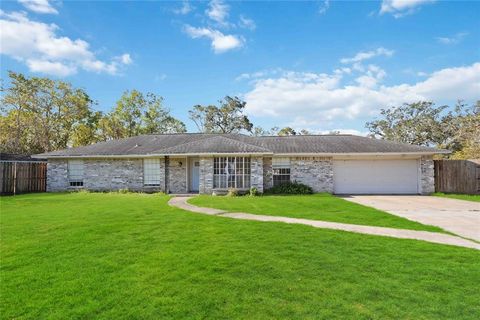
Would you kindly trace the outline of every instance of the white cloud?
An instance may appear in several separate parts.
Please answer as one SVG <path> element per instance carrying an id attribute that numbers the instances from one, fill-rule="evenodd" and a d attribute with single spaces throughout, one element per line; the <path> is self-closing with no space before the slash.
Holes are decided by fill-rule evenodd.
<path id="1" fill-rule="evenodd" d="M 239 26 L 243 28 L 249 29 L 250 30 L 254 30 L 256 29 L 256 25 L 254 21 L 251 19 L 247 18 L 242 15 L 241 14 L 239 20 L 240 18 Z"/>
<path id="2" fill-rule="evenodd" d="M 369 66 L 365 74 L 357 78 L 356 83 L 350 83 L 345 80 L 342 72 L 335 72 L 331 74 L 296 72 L 285 72 L 275 77 L 267 77 L 255 80 L 252 90 L 243 95 L 247 103 L 247 112 L 256 116 L 264 116 L 295 119 L 296 124 L 303 119 L 307 119 L 317 126 L 329 122 L 342 120 L 368 119 L 377 114 L 380 108 L 421 100 L 432 100 L 437 102 L 464 99 L 468 101 L 474 101 L 480 98 L 480 61 L 469 66 L 446 68 L 432 73 L 424 80 L 414 84 L 384 85 L 379 84 L 385 72 L 376 66 Z M 375 80 L 374 85 L 362 76 L 368 76 L 368 71 Z"/>
<path id="3" fill-rule="evenodd" d="M 460 32 L 450 37 L 438 37 L 436 38 L 437 42 L 442 43 L 440 44 L 450 45 L 457 44 L 463 40 L 468 34 L 467 32 Z"/>
<path id="4" fill-rule="evenodd" d="M 225 4 L 222 0 L 211 0 L 208 8 L 205 12 L 208 17 L 219 24 L 225 26 L 229 24 L 226 21 L 229 15 L 229 6 Z"/>
<path id="5" fill-rule="evenodd" d="M 239 76 L 235 78 L 236 81 L 249 80 L 255 80 L 269 76 L 277 75 L 286 71 L 280 68 L 276 68 L 274 69 L 267 69 L 251 73 L 243 73 L 239 75 Z"/>
<path id="6" fill-rule="evenodd" d="M 323 15 L 324 14 L 326 13 L 330 6 L 330 1 L 328 0 L 324 0 L 322 4 L 320 5 L 319 10 L 319 14 Z"/>
<path id="7" fill-rule="evenodd" d="M 23 6 L 29 10 L 30 10 L 37 13 L 48 14 L 58 14 L 58 11 L 50 4 L 48 0 L 18 0 Z"/>
<path id="8" fill-rule="evenodd" d="M 30 20 L 25 13 L 14 12 L 10 13 L 6 13 L 0 10 L 0 44 L 0 53 L 11 57 L 26 64 L 32 72 L 40 72 L 53 75 L 64 76 L 75 74 L 79 68 L 100 73 L 104 72 L 112 74 L 118 74 L 122 65 L 128 64 L 132 62 L 129 53 L 115 58 L 109 62 L 102 61 L 96 58 L 95 54 L 90 50 L 89 45 L 86 41 L 79 39 L 74 40 L 57 34 L 59 30 L 58 26 Z"/>
<path id="9" fill-rule="evenodd" d="M 384 70 L 379 67 L 375 65 L 369 65 L 366 70 L 364 74 L 356 78 L 355 80 L 359 85 L 361 87 L 368 88 L 372 88 L 376 87 L 379 82 L 385 78 L 386 74 Z"/>
<path id="10" fill-rule="evenodd" d="M 130 55 L 131 54 L 124 54 L 118 57 L 120 62 L 126 65 L 128 65 L 132 63 L 133 61 Z"/>
<path id="11" fill-rule="evenodd" d="M 184 24 L 183 31 L 193 39 L 206 38 L 211 41 L 211 47 L 214 52 L 218 54 L 244 46 L 245 42 L 245 38 L 241 35 L 229 34 L 225 34 L 225 31 L 219 31 L 226 29 L 236 29 L 241 28 L 253 30 L 257 27 L 253 20 L 242 15 L 239 16 L 238 23 L 232 23 L 228 21 L 230 7 L 222 0 L 211 0 L 208 5 L 208 7 L 205 11 L 206 19 L 202 19 L 207 26 L 198 27 L 194 27 L 188 24 Z"/>
<path id="12" fill-rule="evenodd" d="M 381 6 L 380 10 L 380 14 L 390 13 L 396 18 L 400 18 L 413 13 L 417 11 L 421 5 L 435 2 L 435 0 L 383 0 Z"/>
<path id="13" fill-rule="evenodd" d="M 389 57 L 393 55 L 395 51 L 387 49 L 380 47 L 374 50 L 363 52 L 358 52 L 354 57 L 348 58 L 343 58 L 339 61 L 344 64 L 357 63 L 362 62 L 366 60 L 371 59 L 378 56 L 385 56 Z M 357 65 L 357 69 L 361 66 Z"/>
<path id="14" fill-rule="evenodd" d="M 234 35 L 226 35 L 221 32 L 220 31 L 208 28 L 199 28 L 193 27 L 189 25 L 185 25 L 184 30 L 190 37 L 194 39 L 199 38 L 207 38 L 211 40 L 211 46 L 215 53 L 221 53 L 237 48 L 244 46 L 244 38 Z"/>
<path id="15" fill-rule="evenodd" d="M 174 13 L 180 15 L 186 15 L 192 11 L 193 9 L 193 8 L 188 1 L 183 1 L 182 4 L 182 6 L 178 8 L 173 10 Z"/>
<path id="16" fill-rule="evenodd" d="M 69 66 L 59 62 L 52 62 L 44 60 L 26 59 L 26 63 L 30 71 L 54 75 L 62 77 L 68 76 L 73 74 L 76 72 L 76 68 Z"/>

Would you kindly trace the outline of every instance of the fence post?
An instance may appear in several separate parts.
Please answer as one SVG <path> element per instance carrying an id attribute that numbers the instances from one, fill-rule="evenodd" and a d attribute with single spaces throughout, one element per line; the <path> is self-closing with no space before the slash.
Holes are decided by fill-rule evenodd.
<path id="1" fill-rule="evenodd" d="M 16 192 L 17 176 L 17 164 L 18 163 L 14 162 L 13 179 L 13 193 L 15 196 Z"/>

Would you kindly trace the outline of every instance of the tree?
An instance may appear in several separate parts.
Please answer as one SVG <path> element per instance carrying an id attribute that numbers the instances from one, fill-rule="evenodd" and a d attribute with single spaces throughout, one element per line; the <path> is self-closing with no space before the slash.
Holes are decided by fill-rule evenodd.
<path id="1" fill-rule="evenodd" d="M 303 129 L 298 132 L 293 129 L 293 128 L 289 127 L 285 127 L 281 129 L 278 127 L 272 127 L 270 130 L 266 130 L 259 126 L 255 126 L 257 127 L 254 127 L 251 135 L 254 136 L 272 136 L 279 135 L 277 136 L 296 135 L 311 135 L 311 134 L 308 130 L 304 129 Z"/>
<path id="2" fill-rule="evenodd" d="M 102 137 L 99 133 L 98 126 L 99 128 L 99 123 L 103 117 L 102 112 L 98 111 L 90 112 L 89 116 L 84 119 L 77 125 L 76 130 L 72 133 L 72 137 L 71 146 L 74 147 L 87 145 L 101 141 L 102 141 Z"/>
<path id="3" fill-rule="evenodd" d="M 453 152 L 453 156 L 458 158 L 473 157 L 480 155 L 480 101 L 471 107 L 460 100 L 454 108 L 447 106 L 437 106 L 432 102 L 421 101 L 387 109 L 382 109 L 380 113 L 382 118 L 371 122 L 367 122 L 366 127 L 371 131 L 371 136 L 394 141 L 426 146 L 435 146 L 441 148 L 445 148 Z"/>
<path id="4" fill-rule="evenodd" d="M 1 150 L 5 152 L 20 153 L 35 153 L 46 152 L 70 146 L 74 136 L 80 134 L 76 131 L 82 123 L 86 123 L 92 115 L 92 107 L 94 103 L 83 89 L 75 88 L 69 83 L 45 78 L 34 77 L 28 78 L 21 74 L 9 71 L 10 84 L 8 88 L 2 88 L 0 126 L 1 133 L 0 138 Z"/>
<path id="5" fill-rule="evenodd" d="M 289 127 L 285 127 L 278 131 L 277 135 L 280 136 L 284 136 L 297 135 L 297 133 L 293 128 Z"/>
<path id="6" fill-rule="evenodd" d="M 100 120 L 98 124 L 101 134 L 103 140 L 117 139 L 135 136 L 141 134 L 186 132 L 186 128 L 184 123 L 170 115 L 170 111 L 163 106 L 163 98 L 152 93 L 144 94 L 136 90 L 124 92 L 120 99 L 118 100 L 114 109 Z"/>
<path id="7" fill-rule="evenodd" d="M 407 143 L 411 144 L 428 146 L 441 144 L 444 139 L 441 126 L 441 114 L 449 106 L 442 106 L 436 107 L 433 102 L 423 101 L 413 103 L 405 104 L 399 107 L 395 107 L 388 109 L 381 109 L 380 115 L 383 119 L 367 122 L 366 127 L 371 132 L 371 136 L 378 137 L 383 139 Z"/>
<path id="8" fill-rule="evenodd" d="M 270 135 L 270 132 L 267 130 L 266 130 L 259 126 L 257 126 L 253 128 L 251 134 L 253 136 L 266 136 Z"/>
<path id="9" fill-rule="evenodd" d="M 456 159 L 480 159 L 480 101 L 477 101 L 475 105 L 469 106 L 460 101 L 455 108 L 454 112 L 449 113 L 443 120 L 442 125 L 449 133 L 449 137 L 443 146 L 448 149 L 454 151 L 451 158 Z"/>
<path id="10" fill-rule="evenodd" d="M 248 118 L 244 113 L 243 113 L 247 103 L 236 97 L 232 97 L 226 96 L 224 99 L 219 101 L 220 107 L 212 105 L 207 106 L 195 105 L 192 110 L 189 111 L 189 117 L 196 125 L 200 132 L 211 133 L 237 133 L 243 130 L 250 132 L 252 131 L 253 125 Z"/>

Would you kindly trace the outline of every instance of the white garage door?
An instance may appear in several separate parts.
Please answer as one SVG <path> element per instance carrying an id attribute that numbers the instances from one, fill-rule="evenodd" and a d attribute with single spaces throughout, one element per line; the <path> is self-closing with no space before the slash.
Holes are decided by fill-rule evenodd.
<path id="1" fill-rule="evenodd" d="M 338 194 L 414 194 L 418 193 L 418 164 L 417 160 L 334 160 L 334 192 Z"/>

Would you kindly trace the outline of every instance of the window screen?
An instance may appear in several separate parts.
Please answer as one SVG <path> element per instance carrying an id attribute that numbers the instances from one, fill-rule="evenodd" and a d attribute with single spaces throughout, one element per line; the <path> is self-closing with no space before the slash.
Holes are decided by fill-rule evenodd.
<path id="1" fill-rule="evenodd" d="M 144 159 L 144 185 L 147 186 L 160 186 L 161 169 L 160 166 L 160 159 Z"/>
<path id="2" fill-rule="evenodd" d="M 84 163 L 83 160 L 69 160 L 68 163 L 68 177 L 70 186 L 75 187 L 79 187 L 83 186 L 84 167 Z"/>
<path id="3" fill-rule="evenodd" d="M 273 185 L 276 186 L 281 184 L 290 182 L 290 159 L 288 158 L 273 158 L 272 160 L 273 174 Z"/>

